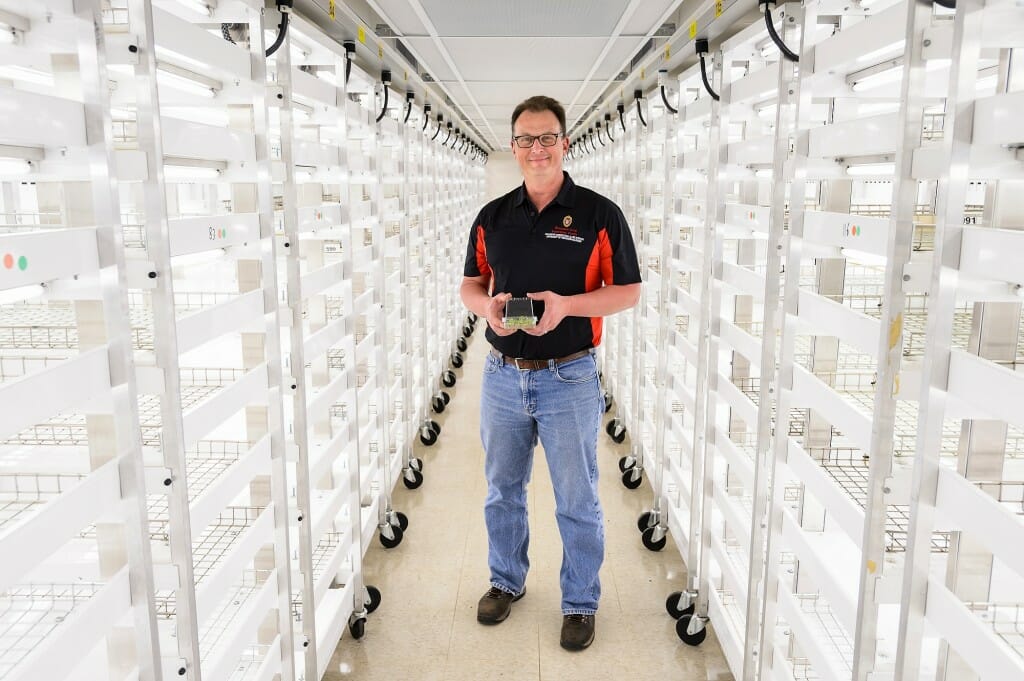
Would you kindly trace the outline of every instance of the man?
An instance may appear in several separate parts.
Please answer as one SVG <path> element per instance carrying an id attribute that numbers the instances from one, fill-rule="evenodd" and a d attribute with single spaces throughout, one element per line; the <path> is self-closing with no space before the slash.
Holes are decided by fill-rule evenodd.
<path id="1" fill-rule="evenodd" d="M 488 322 L 486 337 L 493 347 L 486 360 L 481 396 L 481 427 L 488 492 L 485 505 L 491 587 L 478 604 L 477 621 L 495 625 L 508 617 L 513 602 L 524 596 L 529 561 L 526 492 L 538 437 L 544 448 L 554 489 L 557 521 L 563 544 L 563 560 L 560 575 L 563 621 L 560 645 L 569 650 L 582 650 L 593 642 L 600 591 L 599 572 L 604 556 L 603 514 L 598 496 L 596 450 L 603 405 L 594 351 L 601 339 L 602 317 L 634 306 L 639 298 L 641 279 L 632 237 L 621 210 L 611 201 L 574 183 L 562 167 L 567 148 L 564 108 L 554 99 L 536 95 L 517 105 L 512 115 L 512 148 L 525 180 L 519 188 L 485 205 L 471 228 L 461 294 L 465 306 Z M 532 300 L 538 320 L 534 328 L 506 328 L 502 321 L 508 299 L 526 296 Z"/>

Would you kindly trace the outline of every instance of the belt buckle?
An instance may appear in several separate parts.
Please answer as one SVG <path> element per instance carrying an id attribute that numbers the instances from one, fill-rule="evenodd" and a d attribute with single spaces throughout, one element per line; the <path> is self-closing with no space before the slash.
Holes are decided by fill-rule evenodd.
<path id="1" fill-rule="evenodd" d="M 524 370 L 520 366 L 519 364 L 520 358 L 513 358 L 513 361 L 517 369 L 517 370 L 521 371 Z"/>

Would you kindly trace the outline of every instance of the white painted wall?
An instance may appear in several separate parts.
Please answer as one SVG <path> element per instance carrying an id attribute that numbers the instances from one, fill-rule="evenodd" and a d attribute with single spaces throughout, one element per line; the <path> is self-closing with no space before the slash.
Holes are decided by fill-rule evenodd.
<path id="1" fill-rule="evenodd" d="M 485 168 L 487 200 L 493 199 L 507 193 L 522 183 L 523 179 L 517 162 L 509 149 L 492 152 Z"/>

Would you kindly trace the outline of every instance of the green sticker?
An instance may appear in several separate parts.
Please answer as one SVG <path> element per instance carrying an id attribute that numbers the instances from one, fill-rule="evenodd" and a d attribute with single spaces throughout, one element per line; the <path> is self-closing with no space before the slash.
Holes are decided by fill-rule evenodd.
<path id="1" fill-rule="evenodd" d="M 28 264 L 26 256 L 21 256 L 18 260 L 18 265 L 19 269 L 23 271 L 27 269 Z"/>

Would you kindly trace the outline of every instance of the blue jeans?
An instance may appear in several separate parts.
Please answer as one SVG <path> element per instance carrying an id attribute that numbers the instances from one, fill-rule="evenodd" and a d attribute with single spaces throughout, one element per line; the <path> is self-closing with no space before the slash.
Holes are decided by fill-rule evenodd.
<path id="1" fill-rule="evenodd" d="M 531 474 L 534 449 L 539 439 L 544 446 L 556 502 L 556 517 L 563 545 L 563 557 L 560 575 L 563 615 L 596 613 L 600 594 L 599 570 L 604 556 L 603 515 L 598 495 L 597 436 L 604 407 L 594 353 L 557 365 L 550 361 L 545 369 L 521 370 L 488 352 L 484 370 L 481 400 L 481 436 L 486 455 L 485 472 L 488 485 L 485 514 L 489 543 L 488 559 L 492 586 L 516 595 L 523 591 L 529 565 L 528 554 L 529 535 L 526 488 Z"/>

